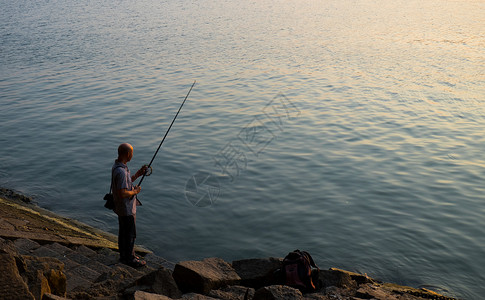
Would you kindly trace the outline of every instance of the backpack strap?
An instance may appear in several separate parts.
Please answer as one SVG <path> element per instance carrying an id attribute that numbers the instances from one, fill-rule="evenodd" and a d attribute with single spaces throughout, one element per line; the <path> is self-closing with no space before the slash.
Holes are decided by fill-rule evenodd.
<path id="1" fill-rule="evenodd" d="M 319 269 L 316 265 L 311 255 L 306 251 L 301 251 L 302 253 L 308 257 L 310 264 L 313 267 Z"/>

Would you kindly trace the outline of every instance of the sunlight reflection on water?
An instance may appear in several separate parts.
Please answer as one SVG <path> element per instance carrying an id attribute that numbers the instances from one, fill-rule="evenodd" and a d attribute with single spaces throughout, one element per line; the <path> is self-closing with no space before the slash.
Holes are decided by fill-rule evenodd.
<path id="1" fill-rule="evenodd" d="M 32 194 L 42 206 L 115 233 L 117 229 L 115 217 L 102 209 L 102 196 L 109 188 L 109 170 L 120 142 L 129 141 L 136 147 L 131 169 L 148 162 L 194 78 L 198 82 L 154 163 L 154 174 L 144 183 L 137 241 L 172 261 L 218 256 L 228 260 L 260 256 L 283 256 L 294 248 L 309 249 L 322 267 L 339 267 L 361 271 L 379 279 L 417 286 L 434 286 L 462 298 L 473 299 L 484 293 L 480 283 L 485 279 L 477 266 L 485 264 L 480 250 L 485 246 L 483 193 L 485 130 L 482 17 L 484 5 L 482 1 L 309 1 L 304 4 L 285 0 L 266 2 L 204 1 L 70 2 L 51 1 L 47 3 L 5 0 L 2 6 L 0 28 L 0 96 L 2 107 L 0 114 L 0 185 Z M 243 147 L 248 162 L 233 182 L 224 177 L 216 203 L 204 209 L 191 205 L 184 196 L 187 180 L 198 171 L 224 175 L 214 160 L 231 140 L 239 140 L 240 134 L 277 95 L 283 95 L 301 112 L 257 155 Z"/>

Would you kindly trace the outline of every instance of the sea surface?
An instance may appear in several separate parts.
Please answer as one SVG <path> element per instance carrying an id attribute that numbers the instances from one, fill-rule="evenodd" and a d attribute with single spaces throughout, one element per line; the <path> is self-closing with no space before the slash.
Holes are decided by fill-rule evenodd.
<path id="1" fill-rule="evenodd" d="M 128 164 L 133 173 L 152 157 L 194 80 L 196 83 L 152 165 L 154 173 L 143 181 L 137 217 L 137 243 L 174 262 L 217 256 L 230 261 L 244 258 L 273 256 L 282 257 L 296 248 L 309 251 L 321 268 L 337 267 L 368 274 L 377 279 L 417 287 L 424 287 L 462 299 L 481 299 L 485 293 L 485 17 L 485 2 L 481 0 L 301 0 L 247 1 L 225 0 L 102 0 L 98 1 L 48 0 L 0 0 L 0 185 L 31 195 L 40 206 L 116 234 L 118 218 L 103 206 L 118 145 L 125 141 L 134 145 L 134 159 Z"/>

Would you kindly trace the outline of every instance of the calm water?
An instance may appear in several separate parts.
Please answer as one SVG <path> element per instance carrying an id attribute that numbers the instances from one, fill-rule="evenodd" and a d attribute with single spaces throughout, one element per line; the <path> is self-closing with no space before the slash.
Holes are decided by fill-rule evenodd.
<path id="1" fill-rule="evenodd" d="M 154 174 L 144 180 L 138 219 L 138 242 L 172 261 L 218 256 L 230 261 L 247 257 L 282 256 L 297 248 L 308 250 L 322 268 L 339 267 L 364 273 L 384 281 L 429 288 L 460 298 L 479 299 L 485 293 L 483 269 L 485 262 L 485 156 L 484 1 L 404 1 L 338 0 L 320 1 L 185 1 L 111 1 L 48 1 L 0 0 L 0 186 L 12 188 L 33 196 L 41 206 L 116 234 L 118 224 L 113 213 L 104 209 L 102 197 L 109 189 L 110 168 L 120 142 L 131 142 L 135 148 L 135 156 L 130 164 L 132 171 L 149 161 L 194 79 L 196 85 L 154 163 Z"/>

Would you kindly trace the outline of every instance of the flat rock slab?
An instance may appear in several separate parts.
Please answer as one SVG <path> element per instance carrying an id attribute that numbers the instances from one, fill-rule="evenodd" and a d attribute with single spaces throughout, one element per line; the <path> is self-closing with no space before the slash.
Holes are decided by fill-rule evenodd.
<path id="1" fill-rule="evenodd" d="M 91 282 L 94 282 L 101 274 L 96 271 L 89 268 L 84 265 L 81 265 L 68 272 L 67 271 L 67 275 L 72 276 L 78 276 L 82 278 Z"/>
<path id="2" fill-rule="evenodd" d="M 71 219 L 61 217 L 39 207 L 13 199 L 7 199 L 0 196 L 0 236 L 15 239 L 27 239 L 39 242 L 42 244 L 56 242 L 65 245 L 83 245 L 91 247 L 102 247 L 106 248 L 117 249 L 117 237 Z M 137 252 L 146 254 L 152 252 L 137 245 L 135 249 Z"/>
<path id="3" fill-rule="evenodd" d="M 220 258 L 208 258 L 201 261 L 186 261 L 178 263 L 174 268 L 173 277 L 182 292 L 186 293 L 193 292 L 207 295 L 211 290 L 220 288 L 229 285 L 237 284 L 241 279 L 231 265 Z"/>
<path id="4" fill-rule="evenodd" d="M 85 279 L 80 276 L 72 274 L 67 274 L 67 292 L 70 292 L 76 289 L 81 291 L 86 289 L 90 287 L 93 283 Z"/>
<path id="5" fill-rule="evenodd" d="M 74 250 L 78 253 L 90 258 L 96 256 L 97 254 L 98 253 L 90 248 L 89 248 L 84 245 L 81 245 L 74 248 Z"/>

